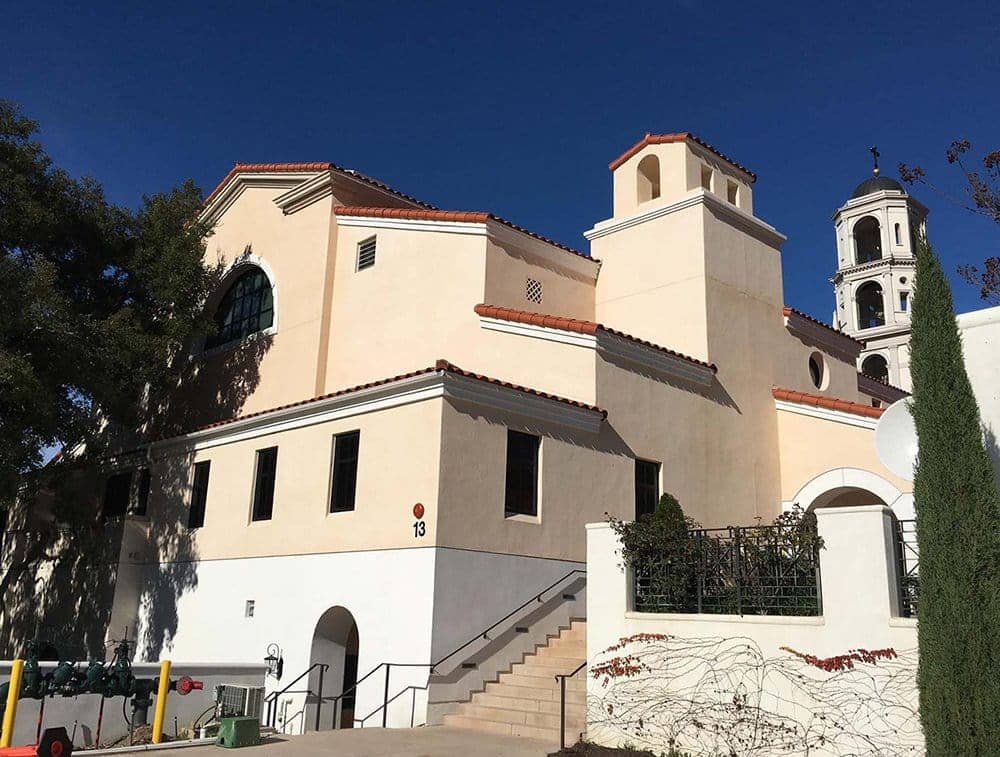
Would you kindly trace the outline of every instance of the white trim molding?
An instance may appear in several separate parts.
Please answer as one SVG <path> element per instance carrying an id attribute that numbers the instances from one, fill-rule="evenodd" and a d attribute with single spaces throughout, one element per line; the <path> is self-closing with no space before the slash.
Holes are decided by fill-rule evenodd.
<path id="1" fill-rule="evenodd" d="M 612 357 L 668 377 L 678 378 L 704 386 L 711 386 L 716 375 L 710 367 L 694 363 L 685 358 L 598 328 L 595 335 L 490 317 L 480 316 L 480 325 L 483 329 L 549 341 L 594 350 L 606 357 Z"/>
<path id="2" fill-rule="evenodd" d="M 575 406 L 559 400 L 446 370 L 436 370 L 376 386 L 318 399 L 314 401 L 266 412 L 152 443 L 151 450 L 173 453 L 178 447 L 190 451 L 198 451 L 222 445 L 438 398 L 446 398 L 516 414 L 591 433 L 598 433 L 605 415 L 596 409 Z"/>
<path id="3" fill-rule="evenodd" d="M 676 201 L 644 210 L 621 219 L 612 218 L 597 224 L 591 229 L 584 232 L 584 237 L 591 241 L 676 212 L 700 205 L 708 205 L 714 210 L 720 210 L 753 236 L 772 247 L 778 248 L 787 238 L 773 227 L 747 212 L 719 198 L 713 193 L 702 188 L 698 189 Z"/>
<path id="4" fill-rule="evenodd" d="M 863 428 L 874 431 L 877 425 L 877 419 L 853 414 L 847 412 L 818 407 L 811 405 L 775 399 L 776 410 L 788 412 L 824 420 Z"/>
<path id="5" fill-rule="evenodd" d="M 867 470 L 846 467 L 829 470 L 816 476 L 801 487 L 791 500 L 790 504 L 797 504 L 806 510 L 823 495 L 829 492 L 845 488 L 866 490 L 879 498 L 891 508 L 909 493 L 902 492 L 886 478 Z M 845 512 L 851 508 L 844 508 Z M 904 512 L 899 514 L 908 515 Z"/>
<path id="6" fill-rule="evenodd" d="M 215 223 L 247 188 L 289 189 L 315 177 L 317 171 L 295 171 L 271 172 L 240 172 L 233 175 L 202 210 L 198 218 L 204 222 Z"/>

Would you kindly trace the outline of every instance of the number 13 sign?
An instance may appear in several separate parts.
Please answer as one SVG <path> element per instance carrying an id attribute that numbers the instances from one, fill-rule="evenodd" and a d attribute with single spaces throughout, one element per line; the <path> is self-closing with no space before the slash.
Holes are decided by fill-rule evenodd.
<path id="1" fill-rule="evenodd" d="M 423 518 L 425 511 L 424 506 L 418 502 L 413 507 L 413 514 L 416 520 L 413 525 L 414 533 L 414 538 L 420 538 L 426 536 L 426 524 Z"/>

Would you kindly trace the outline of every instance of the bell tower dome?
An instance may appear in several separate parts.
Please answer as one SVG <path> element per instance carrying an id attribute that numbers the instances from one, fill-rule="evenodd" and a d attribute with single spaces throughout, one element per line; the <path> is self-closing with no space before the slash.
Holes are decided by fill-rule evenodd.
<path id="1" fill-rule="evenodd" d="M 911 387 L 909 367 L 910 313 L 914 292 L 916 240 L 924 233 L 927 208 L 909 195 L 898 181 L 881 175 L 878 163 L 879 151 L 872 147 L 874 164 L 872 176 L 859 183 L 845 204 L 836 211 L 833 217 L 837 237 L 838 267 L 832 280 L 836 299 L 833 326 L 866 343 L 858 361 L 858 371 L 909 391 Z"/>

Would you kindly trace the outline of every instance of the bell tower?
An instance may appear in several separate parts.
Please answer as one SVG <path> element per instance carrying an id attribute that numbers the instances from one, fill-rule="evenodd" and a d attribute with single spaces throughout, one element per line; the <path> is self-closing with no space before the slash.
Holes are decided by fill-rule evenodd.
<path id="1" fill-rule="evenodd" d="M 866 375 L 909 391 L 911 387 L 909 368 L 910 314 L 914 293 L 916 240 L 924 233 L 927 208 L 909 195 L 898 181 L 881 175 L 878 163 L 879 151 L 872 146 L 873 174 L 857 186 L 847 201 L 833 215 L 837 240 L 838 266 L 832 279 L 836 300 L 833 322 L 836 327 L 866 344 L 858 359 L 858 370 Z"/>

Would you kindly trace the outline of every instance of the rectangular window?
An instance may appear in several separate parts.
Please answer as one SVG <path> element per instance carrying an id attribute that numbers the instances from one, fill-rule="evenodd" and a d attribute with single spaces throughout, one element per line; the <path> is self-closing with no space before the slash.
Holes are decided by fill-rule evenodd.
<path id="1" fill-rule="evenodd" d="M 900 310 L 904 312 L 908 310 L 909 298 L 908 292 L 904 292 L 899 293 L 900 301 Z"/>
<path id="2" fill-rule="evenodd" d="M 105 488 L 102 511 L 102 517 L 106 520 L 125 516 L 128 508 L 131 492 L 132 470 L 111 475 L 107 480 Z"/>
<path id="3" fill-rule="evenodd" d="M 506 479 L 505 492 L 505 516 L 518 515 L 537 516 L 538 472 L 538 455 L 540 443 L 539 437 L 519 432 L 508 430 L 507 441 Z"/>
<path id="4" fill-rule="evenodd" d="M 204 524 L 210 471 L 210 461 L 203 461 L 195 464 L 191 503 L 189 511 L 188 528 L 201 528 Z"/>
<path id="5" fill-rule="evenodd" d="M 373 236 L 360 242 L 357 248 L 357 265 L 356 270 L 359 271 L 372 267 L 375 263 L 376 251 L 376 237 Z"/>
<path id="6" fill-rule="evenodd" d="M 351 511 L 355 509 L 355 498 L 357 479 L 360 431 L 353 431 L 334 436 L 334 442 L 331 489 L 330 512 L 340 512 Z"/>
<path id="7" fill-rule="evenodd" d="M 270 520 L 272 516 L 275 484 L 277 453 L 277 446 L 259 450 L 256 454 L 256 465 L 252 512 L 252 521 L 258 521 Z"/>
<path id="8" fill-rule="evenodd" d="M 255 611 L 255 600 L 245 600 L 245 617 L 250 618 L 254 617 Z"/>
<path id="9" fill-rule="evenodd" d="M 151 474 L 149 468 L 143 468 L 140 473 L 136 503 L 133 512 L 137 515 L 144 516 L 147 514 L 149 497 L 151 486 Z"/>
<path id="10" fill-rule="evenodd" d="M 637 520 L 641 515 L 653 515 L 659 498 L 659 479 L 660 463 L 636 459 L 635 464 L 635 512 Z"/>

